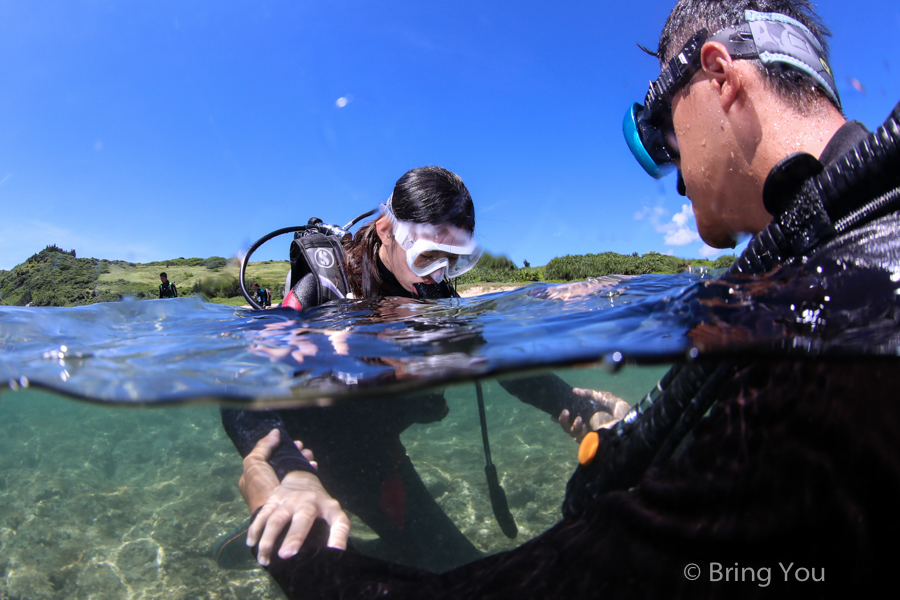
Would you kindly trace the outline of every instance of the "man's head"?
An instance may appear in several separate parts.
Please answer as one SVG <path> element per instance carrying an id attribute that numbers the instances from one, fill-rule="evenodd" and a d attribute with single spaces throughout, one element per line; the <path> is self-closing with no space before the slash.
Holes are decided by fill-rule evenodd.
<path id="1" fill-rule="evenodd" d="M 159 276 L 162 283 L 167 283 L 167 274 L 166 272 L 162 272 Z"/>
<path id="2" fill-rule="evenodd" d="M 662 67 L 681 49 L 691 36 L 705 28 L 711 35 L 725 28 L 737 26 L 744 22 L 746 11 L 782 15 L 800 23 L 810 32 L 821 47 L 823 60 L 829 61 L 827 39 L 831 35 L 808 0 L 681 0 L 674 7 L 667 20 L 660 37 L 657 53 Z M 771 89 L 798 112 L 810 112 L 824 96 L 839 110 L 838 100 L 832 100 L 817 86 L 815 81 L 801 71 L 782 62 L 770 62 L 766 65 L 758 58 L 746 59 L 755 67 Z"/>
<path id="3" fill-rule="evenodd" d="M 681 0 L 674 8 L 661 35 L 658 53 L 663 71 L 648 93 L 644 108 L 637 104 L 626 117 L 626 136 L 633 151 L 647 171 L 659 178 L 668 159 L 679 169 L 679 188 L 691 199 L 700 235 L 711 247 L 733 247 L 740 234 L 759 232 L 771 219 L 762 202 L 762 186 L 772 166 L 789 154 L 803 151 L 818 156 L 843 120 L 834 81 L 827 60 L 826 32 L 806 0 Z M 641 147 L 649 151 L 640 157 Z"/>
<path id="4" fill-rule="evenodd" d="M 260 289 L 260 286 L 258 282 L 253 284 L 253 289 L 257 291 Z"/>

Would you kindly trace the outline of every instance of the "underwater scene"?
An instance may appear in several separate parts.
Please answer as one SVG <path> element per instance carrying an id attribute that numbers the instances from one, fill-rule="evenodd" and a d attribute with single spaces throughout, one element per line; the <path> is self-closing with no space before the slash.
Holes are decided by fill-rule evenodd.
<path id="1" fill-rule="evenodd" d="M 812 289 L 810 279 L 784 269 L 783 279 L 715 278 L 704 271 L 671 276 L 613 277 L 566 285 L 533 284 L 513 291 L 466 299 L 428 302 L 396 299 L 337 303 L 298 313 L 288 309 L 260 311 L 215 305 L 198 298 L 111 303 L 74 308 L 0 308 L 0 480 L 0 599 L 118 598 L 280 598 L 283 592 L 252 559 L 222 564 L 215 559 L 216 544 L 249 516 L 237 486 L 242 460 L 223 427 L 220 409 L 296 407 L 310 416 L 336 414 L 345 420 L 316 433 L 325 439 L 326 456 L 317 455 L 321 474 L 329 451 L 366 453 L 370 433 L 396 415 L 401 445 L 431 498 L 481 556 L 516 547 L 559 522 L 567 482 L 578 463 L 578 444 L 551 418 L 554 411 L 515 387 L 552 377 L 568 386 L 600 391 L 638 405 L 675 362 L 711 355 L 808 354 L 888 354 L 895 347 L 896 328 L 883 327 L 896 300 L 895 289 L 872 297 L 886 299 L 848 312 L 841 289 L 898 285 L 895 277 L 868 278 L 864 270 L 817 272 L 814 292 L 798 296 L 797 289 Z M 484 472 L 488 453 L 497 471 L 517 532 L 514 538 L 504 534 L 494 513 Z M 352 513 L 351 543 L 360 551 L 388 559 L 374 531 Z M 447 404 L 431 416 L 416 412 L 438 393 Z M 475 380 L 481 387 L 486 428 L 482 428 Z"/>
<path id="2" fill-rule="evenodd" d="M 238 568 L 221 568 L 212 557 L 216 540 L 249 516 L 237 487 L 242 461 L 223 430 L 218 409 L 211 405 L 158 408 L 104 407 L 77 402 L 36 389 L 4 394 L 0 403 L 0 555 L 2 562 L 0 597 L 13 599 L 116 598 L 282 598 L 281 590 L 252 559 Z M 430 425 L 413 425 L 402 434 L 403 444 L 429 491 L 461 531 L 483 552 L 497 552 L 514 546 L 544 531 L 558 520 L 566 482 L 577 461 L 577 444 L 544 414 L 515 400 L 494 382 L 484 383 L 492 456 L 518 527 L 518 537 L 511 541 L 502 534 L 493 515 L 484 473 L 485 460 L 473 385 L 460 384 L 446 390 L 449 412 L 443 421 Z M 627 397 L 653 385 L 662 371 L 660 367 L 625 369 L 615 376 L 597 368 L 562 372 L 563 378 L 577 385 L 605 387 Z M 352 540 L 367 540 L 376 536 L 353 516 Z"/>

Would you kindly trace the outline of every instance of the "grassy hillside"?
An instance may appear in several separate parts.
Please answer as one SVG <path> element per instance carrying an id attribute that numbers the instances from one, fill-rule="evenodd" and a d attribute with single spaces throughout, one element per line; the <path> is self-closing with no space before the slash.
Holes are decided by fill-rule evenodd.
<path id="1" fill-rule="evenodd" d="M 71 306 L 118 300 L 127 295 L 138 299 L 158 298 L 159 273 L 165 271 L 182 296 L 200 292 L 215 302 L 238 305 L 246 304 L 238 285 L 238 261 L 221 257 L 199 258 L 180 258 L 147 263 L 134 263 L 124 261 L 76 257 L 75 251 L 65 251 L 52 245 L 8 271 L 0 271 L 0 305 Z M 539 281 L 562 282 L 614 274 L 677 273 L 689 267 L 723 268 L 729 266 L 735 257 L 723 257 L 715 261 L 683 259 L 656 253 L 625 255 L 608 253 L 557 257 L 545 266 L 518 268 L 508 257 L 485 254 L 477 267 L 456 280 L 460 289 L 483 284 L 522 284 Z M 273 292 L 273 301 L 280 301 L 286 275 L 290 267 L 289 261 L 262 261 L 249 264 L 246 275 L 248 288 L 256 281 Z"/>
<path id="2" fill-rule="evenodd" d="M 0 305 L 71 306 L 118 300 L 127 295 L 138 299 L 158 298 L 159 273 L 165 271 L 169 280 L 176 285 L 180 296 L 201 292 L 213 300 L 237 298 L 244 304 L 237 281 L 239 267 L 236 260 L 227 260 L 223 257 L 197 258 L 182 258 L 146 263 L 76 257 L 75 251 L 65 251 L 52 244 L 9 271 L 0 271 Z M 290 264 L 286 261 L 267 261 L 248 264 L 247 277 L 248 284 L 257 281 L 279 295 Z"/>

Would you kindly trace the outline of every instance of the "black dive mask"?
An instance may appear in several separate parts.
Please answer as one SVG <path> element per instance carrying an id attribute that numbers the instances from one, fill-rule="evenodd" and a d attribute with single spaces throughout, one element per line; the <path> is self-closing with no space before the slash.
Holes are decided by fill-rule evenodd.
<path id="1" fill-rule="evenodd" d="M 832 72 L 826 61 L 824 48 L 812 33 L 798 21 L 779 13 L 764 13 L 747 10 L 744 15 L 745 21 L 737 26 L 725 28 L 710 36 L 705 28 L 698 31 L 669 62 L 656 81 L 651 82 L 643 105 L 635 103 L 627 110 L 623 123 L 623 130 L 628 146 L 644 170 L 653 177 L 659 179 L 670 173 L 679 154 L 671 117 L 671 101 L 675 93 L 688 82 L 700 68 L 700 50 L 706 41 L 721 42 L 733 58 L 742 59 L 758 58 L 765 66 L 777 64 L 797 70 L 809 77 L 840 108 L 841 104 Z"/>

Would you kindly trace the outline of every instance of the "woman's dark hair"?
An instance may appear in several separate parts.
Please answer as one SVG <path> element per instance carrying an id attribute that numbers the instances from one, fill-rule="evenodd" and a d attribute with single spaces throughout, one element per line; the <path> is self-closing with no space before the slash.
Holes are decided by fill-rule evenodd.
<path id="1" fill-rule="evenodd" d="M 390 201 L 392 210 L 398 219 L 416 223 L 447 223 L 474 233 L 475 225 L 474 205 L 468 190 L 460 177 L 444 168 L 433 166 L 427 166 L 410 170 L 397 181 Z M 381 243 L 375 227 L 376 219 L 361 227 L 350 242 L 345 243 L 346 271 L 351 290 L 356 298 L 365 298 L 380 295 L 386 288 L 379 273 L 377 259 Z"/>

